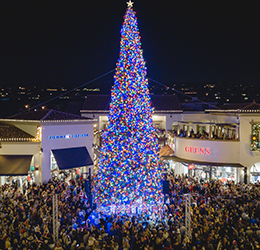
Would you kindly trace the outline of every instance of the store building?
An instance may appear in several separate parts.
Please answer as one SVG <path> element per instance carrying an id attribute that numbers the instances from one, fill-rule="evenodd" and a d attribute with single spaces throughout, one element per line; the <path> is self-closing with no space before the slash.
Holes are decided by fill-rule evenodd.
<path id="1" fill-rule="evenodd" d="M 166 130 L 167 128 L 167 117 L 175 114 L 179 114 L 183 112 L 179 103 L 176 95 L 169 95 L 165 96 L 159 95 L 152 95 L 151 98 L 153 109 L 154 107 L 153 122 L 155 128 Z M 108 119 L 110 100 L 110 95 L 94 95 L 92 96 L 88 96 L 82 106 L 80 112 L 82 117 L 90 118 L 94 118 L 98 120 L 97 129 L 102 131 L 106 126 Z M 72 110 L 69 106 L 67 110 Z"/>
<path id="2" fill-rule="evenodd" d="M 21 183 L 24 179 L 31 178 L 38 183 L 49 180 L 52 175 L 59 175 L 61 171 L 73 170 L 72 173 L 76 172 L 77 174 L 89 172 L 86 168 L 93 167 L 93 125 L 96 121 L 92 119 L 85 119 L 80 116 L 63 112 L 52 110 L 41 110 L 37 111 L 31 111 L 21 114 L 15 116 L 10 119 L 0 119 L 0 183 L 1 185 L 8 181 L 18 179 Z M 23 176 L 20 178 L 16 177 Z"/>
<path id="3" fill-rule="evenodd" d="M 254 102 L 250 104 L 224 105 L 217 109 L 209 109 L 202 112 L 183 112 L 179 117 L 175 117 L 175 121 L 171 124 L 175 134 L 170 142 L 176 155 L 164 158 L 168 161 L 172 161 L 174 165 L 176 174 L 188 174 L 199 179 L 220 179 L 223 181 L 232 180 L 236 182 L 254 182 L 260 179 L 260 141 L 259 137 L 260 125 L 260 105 Z"/>
<path id="4" fill-rule="evenodd" d="M 219 108 L 213 108 L 210 104 L 208 109 L 197 111 L 189 106 L 190 111 L 183 110 L 179 104 L 177 96 L 173 95 L 169 96 L 160 96 L 152 95 L 151 98 L 154 109 L 153 120 L 155 127 L 159 130 L 165 131 L 166 136 L 166 140 L 162 147 L 166 144 L 172 148 L 174 155 L 162 156 L 166 165 L 170 167 L 177 174 L 188 174 L 199 179 L 220 179 L 223 181 L 232 180 L 236 182 L 253 182 L 260 179 L 260 105 L 254 102 L 249 104 L 248 103 L 224 105 Z M 105 96 L 88 96 L 80 109 L 81 116 L 91 118 L 97 119 L 96 128 L 100 133 L 96 132 L 94 140 L 94 144 L 100 145 L 102 141 L 102 131 L 106 126 L 109 109 L 110 95 Z"/>

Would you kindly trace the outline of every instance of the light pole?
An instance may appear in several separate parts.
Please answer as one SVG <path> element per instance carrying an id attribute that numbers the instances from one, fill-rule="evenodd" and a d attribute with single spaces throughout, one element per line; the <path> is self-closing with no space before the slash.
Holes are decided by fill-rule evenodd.
<path id="1" fill-rule="evenodd" d="M 28 109 L 29 112 L 30 110 L 30 105 L 28 104 L 24 106 L 26 107 L 24 108 Z"/>

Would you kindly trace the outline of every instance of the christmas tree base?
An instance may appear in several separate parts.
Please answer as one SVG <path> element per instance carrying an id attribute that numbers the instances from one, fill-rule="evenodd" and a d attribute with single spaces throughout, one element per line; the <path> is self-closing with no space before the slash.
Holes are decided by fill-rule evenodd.
<path id="1" fill-rule="evenodd" d="M 97 206 L 97 211 L 108 215 L 127 215 L 134 216 L 132 215 L 151 214 L 160 214 L 163 210 L 163 204 L 158 204 L 148 205 L 144 203 L 140 204 L 140 203 L 136 204 L 129 204 L 117 205 Z"/>

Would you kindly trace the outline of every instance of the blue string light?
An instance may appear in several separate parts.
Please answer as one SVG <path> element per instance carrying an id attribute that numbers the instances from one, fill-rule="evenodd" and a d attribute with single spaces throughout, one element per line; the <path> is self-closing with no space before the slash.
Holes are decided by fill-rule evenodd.
<path id="1" fill-rule="evenodd" d="M 162 187 L 161 180 L 162 168 L 159 159 L 159 149 L 155 132 L 152 122 L 152 116 L 153 110 L 151 103 L 146 76 L 147 74 L 142 52 L 137 20 L 135 13 L 131 7 L 128 6 L 124 19 L 121 31 L 120 53 L 114 77 L 114 85 L 111 91 L 111 98 L 110 109 L 107 128 L 104 132 L 102 138 L 103 143 L 101 153 L 98 172 L 95 177 L 95 195 L 96 201 L 99 205 L 104 207 L 113 205 L 118 206 L 135 204 L 141 197 L 143 206 L 161 206 L 162 200 Z"/>

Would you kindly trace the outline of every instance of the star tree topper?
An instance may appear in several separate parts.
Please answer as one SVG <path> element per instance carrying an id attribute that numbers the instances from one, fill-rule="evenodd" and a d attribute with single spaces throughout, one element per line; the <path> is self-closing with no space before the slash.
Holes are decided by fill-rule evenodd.
<path id="1" fill-rule="evenodd" d="M 133 2 L 130 0 L 128 1 L 130 2 L 127 2 L 128 7 L 132 8 L 134 3 L 135 2 Z"/>

